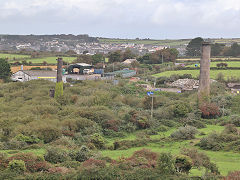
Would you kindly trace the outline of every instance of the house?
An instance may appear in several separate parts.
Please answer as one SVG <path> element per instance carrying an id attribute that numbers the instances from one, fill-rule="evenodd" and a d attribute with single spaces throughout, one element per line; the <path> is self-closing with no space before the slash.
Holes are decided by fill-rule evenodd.
<path id="1" fill-rule="evenodd" d="M 235 94 L 236 92 L 236 94 L 240 94 L 240 83 L 228 83 L 227 85 L 229 89 L 230 87 L 231 91 L 231 92 Z"/>
<path id="2" fill-rule="evenodd" d="M 129 65 L 134 62 L 138 60 L 135 59 L 127 59 L 121 63 L 124 63 L 122 64 Z"/>
<path id="3" fill-rule="evenodd" d="M 51 81 L 56 82 L 57 72 L 58 71 L 54 71 L 38 70 L 21 70 L 17 72 L 12 75 L 11 78 L 14 81 L 19 81 L 23 82 L 32 80 L 43 79 Z M 65 80 L 63 76 L 63 82 L 67 81 L 66 80 L 66 78 Z"/>

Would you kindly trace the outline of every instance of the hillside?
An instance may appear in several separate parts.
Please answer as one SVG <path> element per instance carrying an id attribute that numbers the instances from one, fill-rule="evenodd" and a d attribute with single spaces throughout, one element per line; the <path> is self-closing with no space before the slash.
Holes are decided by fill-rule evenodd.
<path id="1" fill-rule="evenodd" d="M 168 177 L 180 177 L 207 176 L 216 177 L 225 176 L 231 171 L 239 170 L 240 156 L 238 152 L 240 118 L 239 113 L 240 104 L 239 97 L 230 94 L 224 89 L 224 85 L 217 83 L 212 85 L 212 103 L 216 104 L 218 108 L 214 106 L 209 115 L 204 108 L 199 112 L 197 105 L 197 96 L 196 91 L 180 94 L 161 92 L 156 92 L 154 99 L 154 111 L 153 118 L 150 117 L 151 97 L 147 96 L 145 90 L 138 86 L 138 83 L 130 83 L 126 80 L 120 80 L 119 85 L 113 85 L 111 81 L 107 82 L 99 81 L 85 81 L 73 84 L 64 84 L 64 97 L 56 100 L 49 97 L 49 90 L 54 88 L 55 84 L 48 81 L 39 80 L 22 83 L 10 83 L 0 84 L 0 149 L 1 161 L 6 163 L 12 160 L 22 160 L 26 163 L 25 177 L 32 178 L 58 178 L 60 169 L 69 172 L 61 178 L 66 179 L 70 176 L 77 179 L 81 177 L 92 177 L 112 178 L 116 176 L 122 179 L 131 178 L 131 174 L 140 179 L 149 178 L 157 179 L 161 176 Z M 161 172 L 160 164 L 166 161 L 160 158 L 169 158 L 170 167 L 187 167 L 181 171 L 175 172 L 174 168 L 169 170 L 175 173 Z M 3 170 L 0 177 L 9 177 L 8 171 L 4 169 L 5 165 L 0 163 L 0 166 Z M 181 159 L 191 164 L 175 164 Z M 33 159 L 29 165 L 27 156 Z M 205 161 L 199 161 L 202 157 Z M 13 177 L 20 176 L 12 174 Z M 48 175 L 43 174 L 48 171 Z M 205 170 L 210 172 L 206 174 Z"/>

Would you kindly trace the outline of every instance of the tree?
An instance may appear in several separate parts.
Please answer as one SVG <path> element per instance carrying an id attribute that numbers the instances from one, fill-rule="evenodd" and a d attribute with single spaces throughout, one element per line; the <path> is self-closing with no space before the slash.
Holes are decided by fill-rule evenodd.
<path id="1" fill-rule="evenodd" d="M 2 59 L 0 59 L 0 79 L 3 79 L 4 81 L 8 80 L 11 74 L 11 70 L 10 65 L 7 61 L 8 60 Z"/>
<path id="2" fill-rule="evenodd" d="M 123 61 L 127 59 L 132 59 L 136 57 L 136 55 L 132 52 L 130 48 L 127 48 L 122 55 L 122 59 Z"/>
<path id="3" fill-rule="evenodd" d="M 230 51 L 230 53 L 228 53 L 232 56 L 236 57 L 240 55 L 240 45 L 237 44 L 239 43 L 235 43 L 233 44 L 232 45 Z"/>
<path id="4" fill-rule="evenodd" d="M 93 64 L 96 64 L 104 61 L 104 57 L 103 54 L 96 54 L 92 56 L 92 58 Z"/>
<path id="5" fill-rule="evenodd" d="M 109 61 L 112 62 L 120 62 L 121 60 L 121 51 L 119 50 L 117 51 L 111 52 L 109 55 Z"/>
<path id="6" fill-rule="evenodd" d="M 201 48 L 202 44 L 204 41 L 201 37 L 197 37 L 197 38 L 191 40 L 188 45 L 186 49 L 187 50 L 186 55 L 189 56 L 200 56 L 201 54 Z"/>
<path id="7" fill-rule="evenodd" d="M 220 56 L 221 55 L 223 50 L 225 46 L 224 44 L 214 43 L 216 44 L 212 44 L 211 47 L 211 55 L 214 56 Z"/>

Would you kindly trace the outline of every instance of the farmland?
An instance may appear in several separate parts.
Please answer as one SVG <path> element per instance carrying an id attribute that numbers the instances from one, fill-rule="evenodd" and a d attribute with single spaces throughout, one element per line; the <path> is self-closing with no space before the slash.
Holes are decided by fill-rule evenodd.
<path id="1" fill-rule="evenodd" d="M 240 69 L 240 61 L 224 61 L 222 62 L 212 62 L 210 63 L 210 67 L 217 67 L 217 64 L 222 63 L 227 63 L 228 66 L 226 67 L 239 67 Z M 195 67 L 195 64 L 198 64 L 200 68 L 200 63 L 194 63 L 194 64 L 186 66 L 187 67 Z"/>
<path id="2" fill-rule="evenodd" d="M 155 77 L 160 77 L 164 76 L 169 77 L 172 75 L 176 74 L 179 75 L 190 74 L 195 78 L 197 78 L 199 76 L 200 72 L 199 70 L 180 70 L 176 71 L 167 71 L 153 75 Z M 238 77 L 239 79 L 240 75 L 240 70 L 211 70 L 210 73 L 210 78 L 215 79 L 216 79 L 218 74 L 221 73 L 224 75 L 225 79 L 228 78 L 234 77 Z"/>
<path id="3" fill-rule="evenodd" d="M 6 59 L 6 58 L 11 61 L 12 60 L 13 60 L 22 59 L 20 60 L 30 58 L 30 56 L 28 55 L 12 54 L 8 54 L 0 53 L 0 58 Z"/>
<path id="4" fill-rule="evenodd" d="M 234 57 L 221 57 L 219 58 L 211 58 L 211 60 L 217 61 L 221 61 L 219 62 L 224 61 L 229 61 L 233 60 L 236 61 L 234 60 L 239 61 L 240 61 L 240 58 Z M 193 61 L 200 62 L 200 58 L 180 58 L 175 60 L 177 61 L 175 62 L 184 62 L 187 61 L 185 62 L 189 61 Z"/>
<path id="5" fill-rule="evenodd" d="M 42 63 L 45 61 L 46 62 L 49 64 L 56 64 L 57 60 L 56 62 L 57 57 L 46 57 L 42 58 L 37 58 L 23 59 L 27 61 L 25 62 L 32 62 L 33 64 Z M 76 57 L 62 57 L 63 59 L 63 61 L 70 63 L 74 61 L 75 59 L 76 61 Z M 17 62 L 15 61 L 9 61 L 12 62 Z"/>
<path id="6" fill-rule="evenodd" d="M 179 46 L 188 44 L 190 40 L 153 40 L 149 39 L 145 40 L 129 39 L 111 39 L 105 38 L 101 38 L 99 39 L 100 43 L 108 43 L 123 44 L 127 43 L 140 44 L 157 45 L 168 46 Z"/>
<path id="7" fill-rule="evenodd" d="M 51 68 L 52 70 L 56 70 L 57 68 L 57 66 L 23 66 L 23 70 L 29 70 L 36 67 L 45 68 Z M 12 66 L 11 68 L 11 72 L 14 73 L 15 73 L 20 70 L 21 70 L 21 66 Z"/>

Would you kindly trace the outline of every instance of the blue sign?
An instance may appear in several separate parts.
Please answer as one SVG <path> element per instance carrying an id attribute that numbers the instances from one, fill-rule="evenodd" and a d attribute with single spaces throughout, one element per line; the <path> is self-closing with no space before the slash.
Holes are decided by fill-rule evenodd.
<path id="1" fill-rule="evenodd" d="M 149 96 L 155 94 L 152 92 L 147 92 L 148 97 Z"/>

